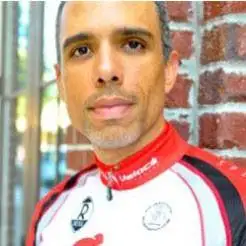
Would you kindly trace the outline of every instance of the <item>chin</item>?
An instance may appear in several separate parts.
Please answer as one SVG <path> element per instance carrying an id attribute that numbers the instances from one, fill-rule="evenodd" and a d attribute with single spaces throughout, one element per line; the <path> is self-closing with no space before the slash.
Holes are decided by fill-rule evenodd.
<path id="1" fill-rule="evenodd" d="M 134 123 L 128 127 L 116 125 L 109 125 L 99 130 L 93 129 L 89 129 L 85 130 L 85 136 L 89 139 L 93 146 L 96 146 L 97 148 L 104 149 L 116 149 L 125 147 L 132 144 L 138 140 L 141 135 L 141 131 L 142 127 L 135 123 Z"/>

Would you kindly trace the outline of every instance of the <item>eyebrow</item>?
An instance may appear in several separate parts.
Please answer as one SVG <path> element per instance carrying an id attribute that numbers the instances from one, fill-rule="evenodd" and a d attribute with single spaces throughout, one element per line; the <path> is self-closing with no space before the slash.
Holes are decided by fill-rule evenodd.
<path id="1" fill-rule="evenodd" d="M 63 49 L 64 49 L 73 43 L 80 41 L 84 41 L 89 39 L 92 35 L 93 34 L 87 33 L 80 33 L 76 34 L 65 39 L 64 43 L 63 44 Z"/>
<path id="2" fill-rule="evenodd" d="M 149 31 L 143 28 L 136 28 L 122 27 L 124 28 L 119 28 L 114 31 L 114 33 L 119 35 L 126 36 L 132 36 L 130 35 L 139 36 L 144 36 L 148 38 L 152 38 L 153 40 L 153 34 Z"/>
<path id="3" fill-rule="evenodd" d="M 154 38 L 153 34 L 147 30 L 143 28 L 134 28 L 125 27 L 121 28 L 118 28 L 113 31 L 113 35 L 128 36 L 141 36 L 152 39 Z M 92 33 L 86 32 L 83 32 L 76 34 L 65 39 L 64 43 L 63 44 L 63 49 L 64 49 L 73 43 L 80 41 L 86 41 L 90 39 L 94 36 Z"/>

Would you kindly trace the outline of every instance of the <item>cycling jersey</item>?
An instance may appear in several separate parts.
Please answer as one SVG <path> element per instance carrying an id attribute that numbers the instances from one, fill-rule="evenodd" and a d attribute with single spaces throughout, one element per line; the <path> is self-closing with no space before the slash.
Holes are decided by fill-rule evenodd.
<path id="1" fill-rule="evenodd" d="M 65 180 L 57 186 L 43 199 L 37 205 L 27 239 L 27 245 L 54 246 L 90 246 L 94 245 L 119 246 L 145 246 L 149 245 L 162 246 L 246 246 L 246 171 L 209 153 L 188 144 L 181 138 L 170 124 L 166 124 L 161 134 L 156 139 L 141 150 L 112 167 L 106 166 L 96 158 L 96 165 L 88 168 Z"/>

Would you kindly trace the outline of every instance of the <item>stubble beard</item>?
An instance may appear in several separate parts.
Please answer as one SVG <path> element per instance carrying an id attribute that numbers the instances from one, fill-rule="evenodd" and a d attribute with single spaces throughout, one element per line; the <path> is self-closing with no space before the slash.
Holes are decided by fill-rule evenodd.
<path id="1" fill-rule="evenodd" d="M 90 141 L 92 145 L 100 149 L 116 149 L 125 147 L 135 142 L 140 138 L 143 128 L 143 126 L 139 120 L 134 120 L 136 121 L 132 122 L 127 126 L 122 126 L 112 121 L 100 130 L 95 127 L 91 124 L 86 124 L 84 128 L 84 134 Z"/>

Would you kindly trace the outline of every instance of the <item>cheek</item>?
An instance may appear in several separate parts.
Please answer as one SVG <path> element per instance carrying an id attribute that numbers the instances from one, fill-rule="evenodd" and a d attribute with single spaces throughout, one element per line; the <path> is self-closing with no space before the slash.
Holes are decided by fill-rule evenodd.
<path id="1" fill-rule="evenodd" d="M 165 98 L 165 89 L 164 72 L 161 67 L 156 67 L 154 68 L 150 68 L 143 74 L 142 79 L 142 89 L 144 97 L 144 105 L 143 105 L 146 118 L 146 124 L 150 124 L 151 122 L 156 120 L 162 113 L 164 108 Z"/>
<path id="2" fill-rule="evenodd" d="M 81 114 L 78 112 L 82 112 L 84 103 L 90 94 L 91 89 L 89 88 L 90 83 L 88 83 L 88 75 L 85 74 L 81 69 L 75 68 L 68 68 L 70 69 L 66 69 L 66 71 L 64 74 L 64 81 L 66 94 L 67 102 L 70 112 L 76 114 Z"/>
<path id="3" fill-rule="evenodd" d="M 163 110 L 164 106 L 165 99 L 164 86 L 164 78 L 162 77 L 156 77 L 154 82 L 156 82 L 150 87 L 149 88 L 147 100 L 148 99 L 147 105 L 148 104 L 147 108 L 149 116 L 150 115 L 159 115 L 162 110 Z"/>
<path id="4" fill-rule="evenodd" d="M 165 88 L 164 77 L 164 71 L 163 66 L 159 64 L 147 65 L 143 64 L 145 65 L 137 65 L 134 67 L 136 68 L 131 70 L 130 77 L 131 77 L 130 81 L 132 81 L 131 85 L 129 86 L 137 87 L 134 89 L 136 89 L 140 92 L 143 103 L 151 104 L 152 101 L 161 101 L 159 102 L 164 101 Z"/>

